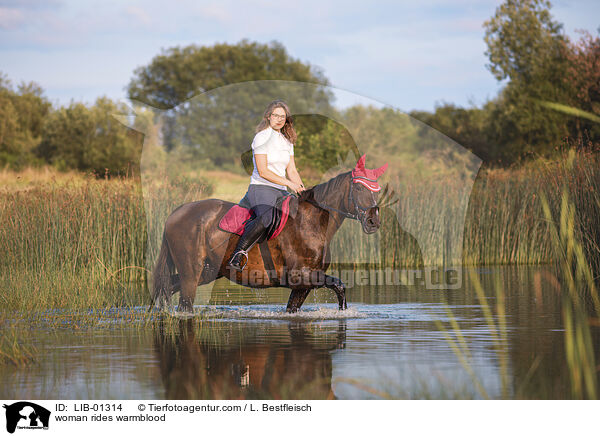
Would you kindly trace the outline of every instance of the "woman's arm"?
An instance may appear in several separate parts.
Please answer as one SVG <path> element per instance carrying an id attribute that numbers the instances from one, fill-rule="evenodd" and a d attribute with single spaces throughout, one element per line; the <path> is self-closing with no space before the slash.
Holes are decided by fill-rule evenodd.
<path id="1" fill-rule="evenodd" d="M 287 174 L 290 180 L 304 188 L 304 186 L 295 164 L 294 155 L 290 155 L 290 160 L 286 169 Z"/>

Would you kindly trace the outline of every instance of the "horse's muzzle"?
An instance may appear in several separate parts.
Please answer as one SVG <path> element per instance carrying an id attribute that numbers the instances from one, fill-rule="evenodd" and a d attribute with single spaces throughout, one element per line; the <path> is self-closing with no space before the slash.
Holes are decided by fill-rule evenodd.
<path id="1" fill-rule="evenodd" d="M 367 234 L 371 234 L 375 232 L 379 229 L 380 225 L 379 212 L 378 207 L 374 207 L 369 209 L 361 221 L 363 232 Z"/>

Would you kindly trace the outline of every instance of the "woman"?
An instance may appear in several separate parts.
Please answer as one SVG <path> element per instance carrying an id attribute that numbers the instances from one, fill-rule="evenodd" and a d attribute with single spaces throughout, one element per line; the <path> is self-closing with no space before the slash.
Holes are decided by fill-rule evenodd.
<path id="1" fill-rule="evenodd" d="M 304 186 L 296 168 L 294 158 L 294 146 L 297 136 L 294 129 L 289 109 L 285 102 L 281 100 L 275 100 L 269 104 L 264 113 L 262 120 L 256 129 L 256 134 L 252 143 L 254 169 L 245 199 L 255 214 L 255 218 L 247 223 L 229 262 L 231 268 L 241 271 L 245 265 L 241 265 L 242 258 L 246 257 L 247 263 L 247 253 L 255 243 L 260 241 L 271 222 L 274 207 L 278 198 L 288 194 L 286 187 L 298 194 L 305 190 Z"/>

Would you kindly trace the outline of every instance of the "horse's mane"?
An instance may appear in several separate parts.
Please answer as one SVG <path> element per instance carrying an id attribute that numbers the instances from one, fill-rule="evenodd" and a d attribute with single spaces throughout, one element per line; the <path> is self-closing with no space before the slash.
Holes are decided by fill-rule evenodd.
<path id="1" fill-rule="evenodd" d="M 341 188 L 349 175 L 350 171 L 340 174 L 326 182 L 314 186 L 300 193 L 299 198 L 299 202 L 308 202 L 320 207 L 321 205 L 338 206 L 331 203 L 332 199 L 338 200 L 342 198 L 340 196 Z"/>

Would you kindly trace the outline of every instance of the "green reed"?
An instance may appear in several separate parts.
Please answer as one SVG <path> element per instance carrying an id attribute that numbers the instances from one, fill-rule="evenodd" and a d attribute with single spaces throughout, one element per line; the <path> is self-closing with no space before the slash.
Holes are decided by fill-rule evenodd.
<path id="1" fill-rule="evenodd" d="M 0 276 L 6 290 L 0 297 L 0 307 L 27 311 L 49 307 L 82 308 L 148 304 L 147 279 L 160 245 L 165 220 L 175 207 L 185 202 L 204 198 L 212 192 L 212 186 L 199 175 L 170 178 L 157 175 L 142 185 L 139 180 L 127 179 L 104 180 L 88 179 L 75 183 L 47 183 L 14 189 L 0 189 L 0 245 L 5 250 L 0 258 Z M 382 227 L 374 235 L 365 235 L 357 222 L 347 220 L 334 238 L 332 245 L 332 268 L 420 267 L 425 265 L 496 264 L 541 264 L 556 261 L 547 220 L 544 215 L 541 200 L 543 194 L 553 214 L 560 210 L 560 194 L 564 187 L 575 206 L 574 229 L 593 271 L 600 271 L 600 164 L 598 155 L 587 151 L 572 152 L 557 162 L 536 161 L 524 167 L 505 170 L 482 170 L 475 181 L 472 192 L 466 192 L 456 180 L 442 176 L 417 184 L 407 181 L 392 180 L 399 202 L 381 209 Z M 219 185 L 227 185 L 227 178 L 222 176 Z"/>
<path id="2" fill-rule="evenodd" d="M 566 186 L 562 191 L 560 214 L 554 215 L 546 198 L 541 197 L 545 215 L 552 224 L 550 234 L 558 261 L 560 289 L 562 297 L 562 313 L 565 331 L 564 335 L 567 365 L 569 369 L 572 396 L 579 399 L 596 399 L 598 395 L 597 367 L 595 361 L 597 352 L 592 339 L 592 326 L 598 326 L 597 320 L 600 319 L 600 299 L 597 288 L 597 279 L 593 272 L 594 264 L 588 261 L 585 242 L 579 239 L 576 231 L 577 225 L 576 203 L 571 200 Z"/>
<path id="3" fill-rule="evenodd" d="M 146 214 L 140 183 L 132 179 L 92 180 L 83 183 L 35 185 L 27 190 L 4 190 L 0 192 L 0 244 L 3 248 L 3 255 L 0 259 L 0 273 L 5 291 L 0 297 L 0 309 L 30 312 L 51 308 L 74 308 L 124 306 L 132 306 L 149 303 L 149 294 L 146 288 L 146 251 L 147 237 Z M 175 183 L 165 185 L 161 201 L 176 202 L 175 196 L 183 197 L 182 188 Z M 200 181 L 194 189 L 198 195 L 208 191 L 210 187 Z"/>
<path id="4" fill-rule="evenodd" d="M 393 181 L 399 202 L 390 207 L 384 207 L 380 210 L 382 225 L 376 235 L 363 235 L 358 224 L 346 221 L 335 237 L 332 246 L 334 263 L 352 263 L 343 256 L 354 258 L 354 263 L 371 267 L 416 267 L 424 265 L 453 265 L 548 264 L 556 261 L 549 232 L 549 225 L 542 208 L 541 197 L 547 197 L 550 210 L 557 211 L 561 208 L 561 193 L 565 188 L 575 207 L 574 230 L 594 271 L 600 272 L 600 177 L 600 155 L 584 150 L 568 152 L 558 161 L 547 161 L 540 159 L 522 167 L 507 169 L 482 169 L 476 179 L 471 192 L 465 192 L 455 178 L 442 177 L 417 183 Z"/>
<path id="5" fill-rule="evenodd" d="M 0 368 L 4 365 L 22 366 L 26 366 L 35 362 L 38 351 L 36 347 L 30 341 L 26 331 L 11 326 L 1 325 L 2 334 L 0 336 Z"/>
<path id="6" fill-rule="evenodd" d="M 556 262 L 556 274 L 549 274 L 544 287 L 558 293 L 561 297 L 561 308 L 564 333 L 564 355 L 555 357 L 565 359 L 570 379 L 571 399 L 597 399 L 599 393 L 596 361 L 598 331 L 592 331 L 600 325 L 600 298 L 597 287 L 597 279 L 593 273 L 594 265 L 587 259 L 585 240 L 581 240 L 576 229 L 578 225 L 576 207 L 569 195 L 568 187 L 564 185 L 560 198 L 560 208 L 555 214 L 552 210 L 549 201 L 543 193 L 540 200 L 548 226 L 549 238 Z M 494 311 L 485 298 L 485 293 L 477 275 L 469 274 L 470 282 L 475 290 L 496 353 L 501 380 L 501 398 L 524 399 L 524 386 L 515 386 L 514 392 L 510 392 L 507 324 L 504 305 L 505 297 L 503 288 L 498 279 L 495 284 L 496 306 Z M 471 353 L 457 320 L 448 308 L 449 328 L 439 321 L 436 322 L 464 369 L 470 376 L 475 388 L 483 398 L 491 398 L 474 372 L 471 366 Z M 539 361 L 537 358 L 532 362 L 528 377 L 536 371 Z"/>

